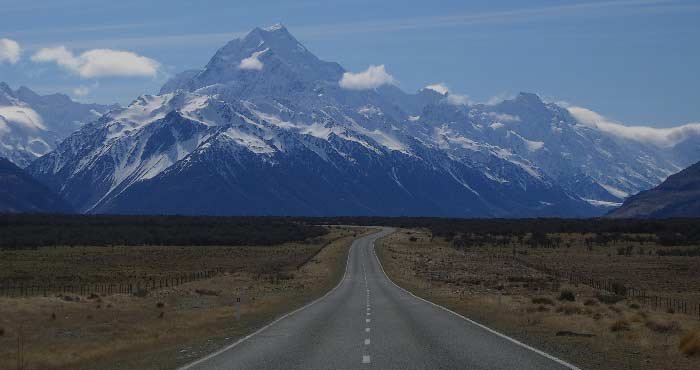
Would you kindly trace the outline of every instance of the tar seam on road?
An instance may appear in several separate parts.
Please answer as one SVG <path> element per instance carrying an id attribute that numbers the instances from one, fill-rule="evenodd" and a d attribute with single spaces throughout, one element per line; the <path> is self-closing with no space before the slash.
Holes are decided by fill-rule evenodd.
<path id="1" fill-rule="evenodd" d="M 371 241 L 371 250 L 386 278 L 395 286 L 411 296 L 434 306 L 461 318 L 469 323 L 481 328 L 491 333 L 509 341 L 515 344 L 545 357 L 555 362 L 572 370 L 581 370 L 581 369 L 567 362 L 549 354 L 521 342 L 504 334 L 497 331 L 477 322 L 466 317 L 447 308 L 422 298 L 403 288 L 390 279 L 386 273 L 375 251 L 375 242 Z"/>
<path id="2" fill-rule="evenodd" d="M 304 306 L 281 316 L 254 332 L 223 348 L 200 359 L 177 369 L 180 370 L 186 370 L 192 368 L 192 367 L 219 355 L 235 347 L 272 326 L 278 322 L 317 303 L 324 299 L 341 286 L 346 279 L 348 273 L 351 253 L 351 249 L 355 248 L 355 242 L 360 239 L 355 239 L 352 244 L 350 250 L 348 250 L 348 256 L 346 261 L 345 270 L 342 278 L 335 287 L 322 296 Z"/>

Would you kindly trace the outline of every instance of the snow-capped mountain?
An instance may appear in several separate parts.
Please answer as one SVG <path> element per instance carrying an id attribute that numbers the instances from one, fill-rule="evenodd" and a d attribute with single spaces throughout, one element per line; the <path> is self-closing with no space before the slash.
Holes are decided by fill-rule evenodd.
<path id="1" fill-rule="evenodd" d="M 32 163 L 28 171 L 62 194 L 75 208 L 85 212 L 136 213 L 326 215 L 425 215 L 470 217 L 587 216 L 605 212 L 594 206 L 620 201 L 625 194 L 655 185 L 676 169 L 670 153 L 666 158 L 640 144 L 622 140 L 579 124 L 564 107 L 542 102 L 535 94 L 524 94 L 496 105 L 453 105 L 447 93 L 426 89 L 410 95 L 390 84 L 371 89 L 346 89 L 339 83 L 346 71 L 338 64 L 319 60 L 279 24 L 269 28 L 258 28 L 222 47 L 203 69 L 184 72 L 165 84 L 157 96 L 141 96 L 126 108 L 114 110 L 74 133 L 49 154 Z"/>
<path id="2" fill-rule="evenodd" d="M 419 118 L 412 122 L 417 134 L 429 137 L 436 132 L 447 134 L 446 141 L 455 135 L 477 143 L 487 143 L 517 156 L 538 167 L 564 189 L 595 205 L 612 206 L 620 202 L 629 195 L 654 186 L 695 159 L 700 158 L 700 136 L 693 136 L 671 148 L 661 148 L 651 144 L 618 137 L 581 123 L 565 107 L 552 103 L 545 103 L 535 94 L 521 93 L 516 97 L 493 105 L 479 104 L 456 106 L 448 104 L 438 104 L 427 107 Z M 690 150 L 677 151 L 684 146 L 696 149 L 696 155 L 688 155 Z"/>
<path id="3" fill-rule="evenodd" d="M 55 94 L 42 96 L 23 86 L 13 91 L 7 84 L 0 82 L 0 156 L 5 157 L 20 167 L 25 167 L 35 159 L 53 150 L 58 143 L 86 123 L 94 121 L 107 111 L 117 107 L 94 104 L 83 104 L 72 101 L 67 95 Z"/>

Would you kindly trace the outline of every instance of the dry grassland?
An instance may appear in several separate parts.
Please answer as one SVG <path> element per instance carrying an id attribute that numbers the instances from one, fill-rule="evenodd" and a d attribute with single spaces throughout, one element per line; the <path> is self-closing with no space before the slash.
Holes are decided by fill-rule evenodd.
<path id="1" fill-rule="evenodd" d="M 480 322 L 587 369 L 700 369 L 700 322 L 697 315 L 675 314 L 654 310 L 633 298 L 616 297 L 581 284 L 577 286 L 562 283 L 543 273 L 514 262 L 512 248 L 491 246 L 455 248 L 450 242 L 431 238 L 427 231 L 402 230 L 378 242 L 378 254 L 389 276 L 398 284 L 425 298 L 450 308 Z M 518 255 L 550 266 L 590 273 L 601 279 L 620 279 L 648 291 L 696 298 L 700 292 L 700 257 L 660 257 L 647 255 L 617 256 L 615 251 L 596 246 L 591 249 L 573 246 L 569 248 L 518 248 Z"/>
<path id="2" fill-rule="evenodd" d="M 19 276 L 25 274 L 39 280 L 51 279 L 94 282 L 113 282 L 147 276 L 183 273 L 221 268 L 227 272 L 214 277 L 165 288 L 147 291 L 139 297 L 125 294 L 87 295 L 66 294 L 23 298 L 0 298 L 0 369 L 17 369 L 18 338 L 22 338 L 24 370 L 49 369 L 171 369 L 189 362 L 232 342 L 279 316 L 323 294 L 338 282 L 344 269 L 348 248 L 356 236 L 370 231 L 362 229 L 334 228 L 329 234 L 305 243 L 289 243 L 277 246 L 235 247 L 66 247 L 16 251 L 0 251 L 0 276 Z M 240 321 L 236 317 L 239 297 L 241 301 Z"/>

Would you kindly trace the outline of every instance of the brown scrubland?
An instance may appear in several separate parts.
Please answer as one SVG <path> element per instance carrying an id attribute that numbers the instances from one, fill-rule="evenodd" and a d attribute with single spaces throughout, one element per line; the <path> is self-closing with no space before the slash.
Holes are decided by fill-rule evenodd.
<path id="1" fill-rule="evenodd" d="M 456 234 L 446 237 L 437 237 L 426 229 L 401 229 L 377 243 L 378 254 L 387 273 L 396 283 L 425 298 L 586 369 L 700 369 L 700 316 L 696 305 L 700 296 L 700 258 L 691 256 L 662 256 L 656 251 L 664 248 L 645 236 L 635 241 L 630 238 L 614 243 L 592 243 L 593 235 L 572 233 L 537 236 L 550 242 L 530 242 L 531 235 L 518 236 L 491 234 L 488 238 Z"/>
<path id="2" fill-rule="evenodd" d="M 26 281 L 24 294 L 14 290 L 10 296 L 0 297 L 0 369 L 46 369 L 172 369 L 192 361 L 237 340 L 281 315 L 318 297 L 337 284 L 344 269 L 348 249 L 354 239 L 367 229 L 331 228 L 328 233 L 297 242 L 251 246 L 64 246 L 0 251 L 0 281 L 10 279 Z M 25 288 L 44 281 L 61 281 L 56 290 L 46 293 L 41 289 L 30 290 Z M 131 293 L 120 293 L 118 288 L 110 292 L 106 287 L 127 286 L 129 281 L 132 287 Z"/>

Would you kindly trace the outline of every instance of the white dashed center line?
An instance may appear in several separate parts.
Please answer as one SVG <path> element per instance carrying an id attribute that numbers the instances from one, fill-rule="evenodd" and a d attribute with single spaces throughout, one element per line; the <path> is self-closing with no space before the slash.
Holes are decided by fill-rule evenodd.
<path id="1" fill-rule="evenodd" d="M 366 292 L 366 316 L 371 316 L 370 307 L 370 290 L 368 284 L 366 271 L 364 263 L 362 267 L 365 286 Z M 370 357 L 367 353 L 362 356 L 362 364 L 370 364 Z M 367 317 L 365 320 L 366 324 L 365 332 L 367 333 L 367 336 L 369 336 L 370 329 L 369 324 L 371 321 L 371 319 Z M 370 346 L 370 337 L 363 340 L 365 346 Z"/>

